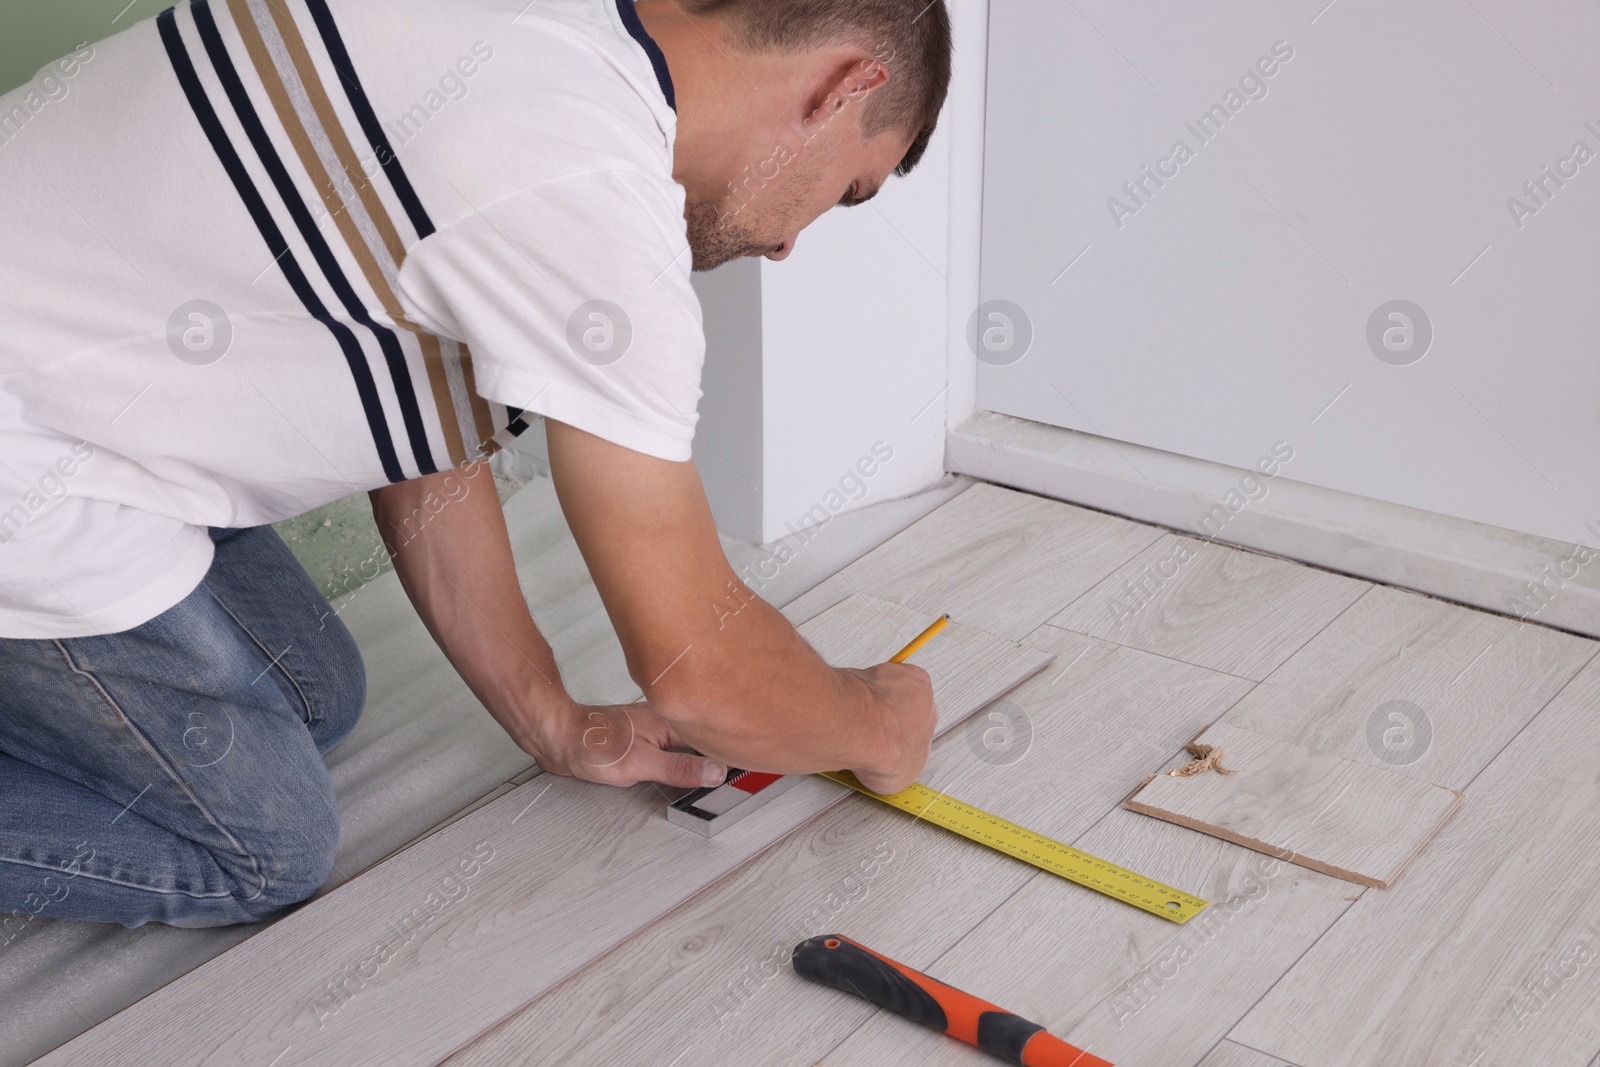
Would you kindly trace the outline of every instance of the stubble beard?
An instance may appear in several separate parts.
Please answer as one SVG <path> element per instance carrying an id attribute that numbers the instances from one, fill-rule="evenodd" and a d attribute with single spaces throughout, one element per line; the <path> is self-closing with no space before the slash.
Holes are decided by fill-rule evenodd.
<path id="1" fill-rule="evenodd" d="M 708 271 L 737 258 L 769 251 L 772 244 L 758 238 L 752 229 L 738 222 L 736 213 L 725 213 L 718 203 L 696 203 L 686 206 L 687 239 L 692 253 L 692 271 Z"/>

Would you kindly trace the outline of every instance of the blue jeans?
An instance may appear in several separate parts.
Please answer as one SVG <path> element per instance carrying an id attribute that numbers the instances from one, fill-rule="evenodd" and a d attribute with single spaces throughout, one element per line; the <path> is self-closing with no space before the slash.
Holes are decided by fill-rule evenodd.
<path id="1" fill-rule="evenodd" d="M 365 672 L 349 632 L 271 526 L 210 530 L 216 556 L 205 578 L 187 598 L 150 621 L 121 633 L 81 638 L 0 641 L 0 949 L 19 935 L 35 915 L 138 926 L 152 920 L 186 928 L 270 920 L 316 892 L 331 870 L 340 824 L 324 755 L 356 725 L 365 697 Z"/>

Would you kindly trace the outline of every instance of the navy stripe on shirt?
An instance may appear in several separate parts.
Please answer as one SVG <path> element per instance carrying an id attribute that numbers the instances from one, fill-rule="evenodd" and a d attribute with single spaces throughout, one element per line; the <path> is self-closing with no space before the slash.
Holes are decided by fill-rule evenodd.
<path id="1" fill-rule="evenodd" d="M 634 0 L 615 0 L 618 13 L 630 35 L 643 49 L 651 62 L 660 88 L 669 106 L 676 112 L 674 88 L 666 60 L 659 46 L 647 32 L 636 11 Z"/>
<path id="2" fill-rule="evenodd" d="M 392 483 L 405 480 L 371 372 L 355 334 L 344 324 L 330 315 L 304 274 L 211 105 L 177 27 L 173 8 L 168 8 L 157 17 L 158 31 L 174 72 L 198 122 L 296 297 L 314 319 L 323 324 L 335 338 L 349 367 L 383 470 Z"/>
<path id="3" fill-rule="evenodd" d="M 410 369 L 395 332 L 374 320 L 345 275 L 265 129 L 231 59 L 209 7 L 209 0 L 191 0 L 190 8 L 206 52 L 248 138 L 313 257 L 349 317 L 372 332 L 385 359 L 397 397 L 405 429 L 418 470 L 423 475 L 437 473 Z"/>
<path id="4" fill-rule="evenodd" d="M 306 0 L 309 11 L 327 50 L 356 117 L 395 193 L 405 210 L 420 241 L 435 232 L 435 227 L 417 195 L 386 136 L 354 67 L 340 32 L 324 0 Z"/>

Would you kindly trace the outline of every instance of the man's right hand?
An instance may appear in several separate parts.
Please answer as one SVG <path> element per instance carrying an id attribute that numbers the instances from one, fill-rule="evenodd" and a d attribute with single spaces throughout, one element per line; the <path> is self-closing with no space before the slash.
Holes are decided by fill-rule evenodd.
<path id="1" fill-rule="evenodd" d="M 898 792 L 912 785 L 925 767 L 938 719 L 929 672 L 915 664 L 886 662 L 866 669 L 845 668 L 844 672 L 860 678 L 871 689 L 882 712 L 884 738 L 878 746 L 877 758 L 868 766 L 847 768 L 870 790 L 882 794 Z"/>

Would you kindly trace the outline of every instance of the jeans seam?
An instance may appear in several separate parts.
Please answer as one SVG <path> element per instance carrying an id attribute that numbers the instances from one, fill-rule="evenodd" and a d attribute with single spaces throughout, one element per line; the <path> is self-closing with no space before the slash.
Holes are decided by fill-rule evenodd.
<path id="1" fill-rule="evenodd" d="M 149 739 L 124 712 L 92 672 L 82 669 L 75 661 L 62 639 L 52 639 L 70 671 L 83 677 L 89 682 L 156 763 L 177 784 L 206 820 L 211 825 L 236 847 L 238 854 L 246 858 L 254 870 L 258 886 L 245 900 L 255 900 L 265 893 L 268 881 L 258 858 L 229 830 L 220 823 L 209 809 L 175 771 Z"/>
<path id="2" fill-rule="evenodd" d="M 266 656 L 269 670 L 277 671 L 294 689 L 305 712 L 305 723 L 309 728 L 318 718 L 312 702 L 299 682 L 287 669 L 281 665 L 282 657 L 289 651 L 288 647 L 276 656 L 271 651 L 250 629 L 213 591 L 208 582 L 203 582 L 206 592 L 218 606 L 225 612 L 260 651 Z"/>
<path id="3" fill-rule="evenodd" d="M 186 897 L 192 899 L 225 899 L 233 895 L 225 891 L 217 893 L 195 893 L 179 889 L 165 889 L 122 880 L 85 871 L 81 871 L 72 878 L 85 878 L 93 881 L 165 895 Z M 50 871 L 55 874 L 63 874 L 62 869 L 33 863 L 11 857 L 0 857 L 0 863 L 6 863 L 38 870 Z"/>

